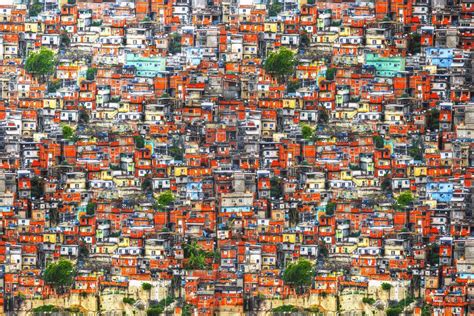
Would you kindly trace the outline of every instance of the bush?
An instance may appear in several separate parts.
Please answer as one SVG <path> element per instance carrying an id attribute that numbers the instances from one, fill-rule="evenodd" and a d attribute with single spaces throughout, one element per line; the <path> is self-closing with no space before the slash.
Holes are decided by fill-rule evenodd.
<path id="1" fill-rule="evenodd" d="M 367 297 L 365 297 L 362 299 L 363 303 L 367 304 L 372 305 L 375 303 L 375 299 Z"/>
<path id="2" fill-rule="evenodd" d="M 283 305 L 272 309 L 272 312 L 277 313 L 291 313 L 298 312 L 298 308 L 292 305 Z"/>
<path id="3" fill-rule="evenodd" d="M 388 316 L 396 316 L 400 315 L 403 311 L 403 308 L 401 307 L 392 307 L 387 309 L 386 314 Z"/>
<path id="4" fill-rule="evenodd" d="M 58 312 L 59 310 L 59 308 L 53 305 L 42 305 L 44 306 L 40 306 L 32 309 L 33 313 L 47 313 Z"/>
<path id="5" fill-rule="evenodd" d="M 162 315 L 166 307 L 172 304 L 175 300 L 174 296 L 169 296 L 165 298 L 158 302 L 158 304 L 151 306 L 147 311 L 147 316 L 158 316 Z"/>
<path id="6" fill-rule="evenodd" d="M 137 301 L 133 298 L 129 297 L 124 297 L 123 299 L 123 303 L 131 305 L 132 305 Z"/>

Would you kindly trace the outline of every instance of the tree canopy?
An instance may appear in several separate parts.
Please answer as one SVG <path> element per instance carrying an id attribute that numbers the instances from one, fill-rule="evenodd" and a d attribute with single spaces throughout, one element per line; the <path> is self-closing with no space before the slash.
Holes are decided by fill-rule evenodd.
<path id="1" fill-rule="evenodd" d="M 414 199 L 413 194 L 409 191 L 404 191 L 406 192 L 402 192 L 397 198 L 397 203 L 402 206 L 404 207 L 408 205 L 414 201 Z"/>
<path id="2" fill-rule="evenodd" d="M 142 289 L 146 291 L 150 291 L 152 288 L 153 287 L 152 284 L 148 283 L 149 282 L 146 282 L 142 283 Z"/>
<path id="3" fill-rule="evenodd" d="M 314 132 L 314 129 L 310 126 L 306 124 L 304 124 L 301 126 L 301 130 L 303 138 L 307 140 L 311 140 L 313 136 Z"/>
<path id="4" fill-rule="evenodd" d="M 277 177 L 272 177 L 270 180 L 270 196 L 273 198 L 278 199 L 282 197 L 283 195 L 282 185 L 282 181 L 281 178 Z"/>
<path id="5" fill-rule="evenodd" d="M 30 17 L 34 17 L 39 15 L 38 14 L 42 12 L 43 6 L 39 1 L 34 1 L 31 5 L 29 9 L 29 13 Z"/>
<path id="6" fill-rule="evenodd" d="M 74 267 L 71 261 L 62 259 L 57 262 L 49 264 L 44 272 L 44 281 L 48 284 L 52 286 L 61 293 L 64 293 L 73 283 L 75 271 Z"/>
<path id="7" fill-rule="evenodd" d="M 334 80 L 335 76 L 336 70 L 335 68 L 328 68 L 326 71 L 326 80 Z"/>
<path id="8" fill-rule="evenodd" d="M 97 72 L 97 68 L 88 68 L 86 72 L 86 79 L 89 80 L 94 80 L 96 76 Z"/>
<path id="9" fill-rule="evenodd" d="M 393 286 L 389 283 L 384 282 L 384 283 L 381 284 L 382 289 L 385 291 L 390 291 L 390 290 L 392 287 Z"/>
<path id="10" fill-rule="evenodd" d="M 294 68 L 296 64 L 295 55 L 292 51 L 286 48 L 281 48 L 276 52 L 270 53 L 264 63 L 264 69 L 270 74 L 277 77 L 281 81 L 294 72 Z"/>
<path id="11" fill-rule="evenodd" d="M 74 131 L 73 128 L 67 125 L 63 125 L 62 128 L 62 133 L 64 138 L 67 139 L 72 139 L 74 135 Z"/>
<path id="12" fill-rule="evenodd" d="M 42 48 L 36 52 L 31 52 L 26 60 L 25 66 L 25 70 L 30 73 L 34 75 L 45 76 L 50 75 L 54 72 L 56 63 L 56 58 L 55 53 L 51 50 L 46 48 Z"/>
<path id="13" fill-rule="evenodd" d="M 164 207 L 168 206 L 175 201 L 175 197 L 172 192 L 168 190 L 168 191 L 163 192 L 158 196 L 157 200 L 158 204 L 159 204 Z"/>
<path id="14" fill-rule="evenodd" d="M 383 149 L 384 147 L 384 140 L 382 136 L 376 135 L 378 136 L 373 136 L 373 141 L 375 145 L 376 148 L 379 149 Z"/>
<path id="15" fill-rule="evenodd" d="M 173 33 L 170 37 L 169 44 L 168 52 L 173 55 L 181 52 L 181 35 L 177 33 Z"/>
<path id="16" fill-rule="evenodd" d="M 276 0 L 274 0 L 269 4 L 268 15 L 271 16 L 277 16 L 283 9 L 283 5 Z"/>
<path id="17" fill-rule="evenodd" d="M 145 144 L 145 140 L 142 135 L 138 135 L 134 136 L 134 141 L 136 148 L 138 148 L 139 149 L 144 148 Z"/>
<path id="18" fill-rule="evenodd" d="M 433 110 L 428 111 L 426 115 L 426 127 L 430 130 L 432 131 L 440 129 L 439 128 L 439 113 L 440 113 L 438 109 L 431 109 Z"/>
<path id="19" fill-rule="evenodd" d="M 295 263 L 290 263 L 283 273 L 283 280 L 289 285 L 295 288 L 299 293 L 303 293 L 306 287 L 310 286 L 312 284 L 313 272 L 313 265 L 307 260 L 301 259 Z"/>

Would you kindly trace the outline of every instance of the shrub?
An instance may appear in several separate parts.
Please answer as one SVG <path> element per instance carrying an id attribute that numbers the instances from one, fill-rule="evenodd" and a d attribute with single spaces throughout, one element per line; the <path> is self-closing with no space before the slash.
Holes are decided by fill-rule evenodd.
<path id="1" fill-rule="evenodd" d="M 133 298 L 129 297 L 124 297 L 123 299 L 123 303 L 131 305 L 132 305 L 137 301 Z"/>

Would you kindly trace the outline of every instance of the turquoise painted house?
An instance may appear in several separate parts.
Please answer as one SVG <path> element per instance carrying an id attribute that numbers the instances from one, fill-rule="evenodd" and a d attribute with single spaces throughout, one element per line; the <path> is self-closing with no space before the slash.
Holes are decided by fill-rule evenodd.
<path id="1" fill-rule="evenodd" d="M 367 53 L 365 56 L 365 63 L 367 66 L 371 66 L 375 67 L 377 76 L 386 77 L 394 77 L 398 73 L 405 70 L 405 57 L 381 57 L 377 54 L 371 53 Z"/>
<path id="2" fill-rule="evenodd" d="M 126 66 L 132 66 L 136 68 L 136 76 L 141 77 L 149 77 L 151 78 L 162 75 L 160 74 L 166 71 L 166 59 L 162 57 L 158 56 L 149 57 L 145 57 L 135 54 L 127 54 L 126 59 Z"/>

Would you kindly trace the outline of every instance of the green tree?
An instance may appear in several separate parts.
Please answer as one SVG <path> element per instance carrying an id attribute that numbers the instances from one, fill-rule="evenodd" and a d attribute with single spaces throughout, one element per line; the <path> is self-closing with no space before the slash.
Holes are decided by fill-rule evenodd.
<path id="1" fill-rule="evenodd" d="M 61 88 L 61 80 L 53 80 L 48 83 L 48 93 L 55 93 L 57 90 Z"/>
<path id="2" fill-rule="evenodd" d="M 432 131 L 439 130 L 439 125 L 440 127 L 439 120 L 439 115 L 440 113 L 438 109 L 432 109 L 426 113 L 426 127 L 430 130 Z"/>
<path id="3" fill-rule="evenodd" d="M 301 126 L 301 130 L 303 138 L 307 140 L 311 140 L 313 136 L 314 130 L 312 127 L 306 124 L 304 124 Z"/>
<path id="4" fill-rule="evenodd" d="M 326 109 L 322 108 L 318 111 L 318 123 L 320 124 L 324 124 L 328 123 L 329 119 L 329 115 Z"/>
<path id="5" fill-rule="evenodd" d="M 181 147 L 176 144 L 173 144 L 169 149 L 169 155 L 173 157 L 175 160 L 182 161 L 184 157 L 184 153 L 186 151 Z"/>
<path id="6" fill-rule="evenodd" d="M 270 0 L 271 2 L 269 5 L 268 14 L 270 17 L 277 16 L 283 9 L 283 5 L 276 0 Z"/>
<path id="7" fill-rule="evenodd" d="M 373 137 L 373 141 L 375 145 L 376 148 L 379 149 L 383 149 L 384 147 L 384 140 L 382 136 L 378 135 L 374 136 Z"/>
<path id="8" fill-rule="evenodd" d="M 90 119 L 89 115 L 87 111 L 83 109 L 80 109 L 78 117 L 79 123 L 83 124 L 87 124 L 88 123 Z"/>
<path id="9" fill-rule="evenodd" d="M 199 269 L 199 270 L 206 269 L 207 267 L 205 260 L 205 256 L 201 253 L 196 254 L 192 253 L 191 254 L 186 264 L 185 268 L 190 270 Z"/>
<path id="10" fill-rule="evenodd" d="M 298 80 L 290 80 L 287 85 L 287 92 L 290 93 L 295 93 L 297 89 L 299 89 L 301 85 L 300 81 Z"/>
<path id="11" fill-rule="evenodd" d="M 57 262 L 49 264 L 44 271 L 43 278 L 46 284 L 53 286 L 60 294 L 65 293 L 68 288 L 72 285 L 74 280 L 75 270 L 73 265 L 71 261 L 62 259 Z"/>
<path id="12" fill-rule="evenodd" d="M 44 181 L 42 178 L 35 176 L 31 179 L 31 197 L 35 198 L 36 199 L 40 199 L 44 194 L 44 188 L 43 190 Z"/>
<path id="13" fill-rule="evenodd" d="M 275 177 L 275 176 L 270 179 L 270 196 L 275 199 L 278 199 L 282 197 L 283 195 L 282 185 L 282 181 L 279 177 Z"/>
<path id="14" fill-rule="evenodd" d="M 416 138 L 408 149 L 408 154 L 415 160 L 419 160 L 420 162 L 423 158 L 423 144 L 420 137 Z"/>
<path id="15" fill-rule="evenodd" d="M 336 209 L 337 204 L 334 202 L 328 202 L 326 206 L 325 211 L 326 215 L 334 215 L 334 213 Z"/>
<path id="16" fill-rule="evenodd" d="M 68 139 L 72 139 L 74 135 L 74 131 L 73 128 L 67 125 L 63 125 L 62 128 L 62 130 L 63 138 Z"/>
<path id="17" fill-rule="evenodd" d="M 382 181 L 381 186 L 382 190 L 385 191 L 391 191 L 391 180 L 390 178 L 386 178 Z"/>
<path id="18" fill-rule="evenodd" d="M 300 48 L 305 48 L 309 46 L 311 42 L 311 40 L 308 34 L 308 33 L 305 32 L 301 34 L 300 39 Z"/>
<path id="19" fill-rule="evenodd" d="M 29 13 L 30 17 L 35 17 L 39 15 L 42 12 L 43 6 L 39 1 L 35 0 L 31 5 L 29 9 Z"/>
<path id="20" fill-rule="evenodd" d="M 89 80 L 94 80 L 96 76 L 97 72 L 97 68 L 88 68 L 86 72 L 86 79 Z"/>
<path id="21" fill-rule="evenodd" d="M 305 289 L 311 286 L 314 273 L 312 264 L 307 260 L 301 259 L 295 263 L 290 263 L 284 271 L 283 275 L 283 279 L 285 283 L 296 289 L 297 293 L 301 294 L 304 293 Z"/>
<path id="22" fill-rule="evenodd" d="M 392 284 L 384 282 L 381 285 L 382 290 L 386 291 L 388 293 L 389 299 L 390 301 L 390 293 L 392 286 Z"/>
<path id="23" fill-rule="evenodd" d="M 93 202 L 89 202 L 86 207 L 86 214 L 89 215 L 94 215 L 96 211 L 97 207 L 97 204 Z"/>
<path id="24" fill-rule="evenodd" d="M 204 251 L 198 244 L 196 240 L 189 240 L 183 247 L 184 255 L 188 260 L 185 266 L 186 269 L 207 269 L 208 267 L 206 263 L 206 258 L 212 258 L 216 261 L 218 261 L 218 257 L 220 257 L 220 253 L 208 252 Z"/>
<path id="25" fill-rule="evenodd" d="M 148 301 L 150 301 L 151 297 L 151 289 L 153 288 L 152 284 L 148 283 L 149 282 L 145 282 L 143 283 L 142 284 L 142 288 L 143 290 L 148 292 Z"/>
<path id="26" fill-rule="evenodd" d="M 404 191 L 406 192 L 402 192 L 397 198 L 397 204 L 403 207 L 405 207 L 412 203 L 414 200 L 413 193 L 412 195 L 411 191 Z"/>
<path id="27" fill-rule="evenodd" d="M 134 141 L 136 148 L 140 149 L 144 148 L 145 144 L 145 140 L 144 140 L 143 136 L 139 135 L 135 136 L 134 137 Z"/>
<path id="28" fill-rule="evenodd" d="M 439 264 L 439 246 L 438 244 L 434 244 L 430 246 L 429 245 L 428 257 L 428 261 L 431 266 L 434 266 Z"/>
<path id="29" fill-rule="evenodd" d="M 54 72 L 56 63 L 56 58 L 55 53 L 51 50 L 43 47 L 39 51 L 35 52 L 31 52 L 26 60 L 25 65 L 25 70 L 31 74 L 39 76 L 43 78 L 50 75 Z"/>
<path id="30" fill-rule="evenodd" d="M 328 68 L 326 71 L 326 80 L 334 80 L 336 72 L 336 69 L 334 68 Z"/>
<path id="31" fill-rule="evenodd" d="M 157 202 L 160 206 L 165 207 L 169 206 L 171 204 L 175 201 L 175 197 L 173 193 L 169 190 L 166 191 L 161 193 L 160 194 L 157 199 Z"/>
<path id="32" fill-rule="evenodd" d="M 424 303 L 422 307 L 421 316 L 430 316 L 432 313 L 431 306 L 425 303 Z"/>
<path id="33" fill-rule="evenodd" d="M 195 308 L 194 305 L 192 305 L 187 303 L 183 306 L 182 311 L 182 316 L 191 316 L 195 313 L 193 312 Z"/>
<path id="34" fill-rule="evenodd" d="M 181 52 L 181 35 L 178 34 L 178 33 L 174 33 L 170 36 L 168 52 L 173 55 Z"/>
<path id="35" fill-rule="evenodd" d="M 277 77 L 280 82 L 284 81 L 289 75 L 293 74 L 294 70 L 296 64 L 295 55 L 292 51 L 286 48 L 281 48 L 276 52 L 270 53 L 264 63 L 264 67 L 265 71 L 272 75 Z"/>
<path id="36" fill-rule="evenodd" d="M 71 41 L 68 35 L 66 34 L 68 33 L 62 33 L 60 36 L 60 46 L 63 48 L 65 48 L 69 46 Z"/>
<path id="37" fill-rule="evenodd" d="M 411 54 L 413 55 L 421 52 L 421 38 L 420 34 L 416 33 L 413 33 L 409 35 L 407 45 L 407 51 Z"/>
<path id="38" fill-rule="evenodd" d="M 300 219 L 299 216 L 300 215 L 298 209 L 294 207 L 293 207 L 289 209 L 288 213 L 289 221 L 290 225 L 294 225 L 298 224 Z"/>
<path id="39" fill-rule="evenodd" d="M 142 283 L 142 289 L 146 291 L 150 291 L 152 288 L 153 287 L 152 284 L 148 283 L 149 282 L 146 282 Z"/>
<path id="40" fill-rule="evenodd" d="M 141 186 L 143 191 L 148 192 L 152 192 L 153 190 L 153 180 L 150 178 L 145 178 L 143 181 Z"/>
<path id="41" fill-rule="evenodd" d="M 202 250 L 198 244 L 196 240 L 192 240 L 188 242 L 183 246 L 184 254 L 185 257 L 190 257 L 192 253 L 193 254 L 197 254 Z"/>

